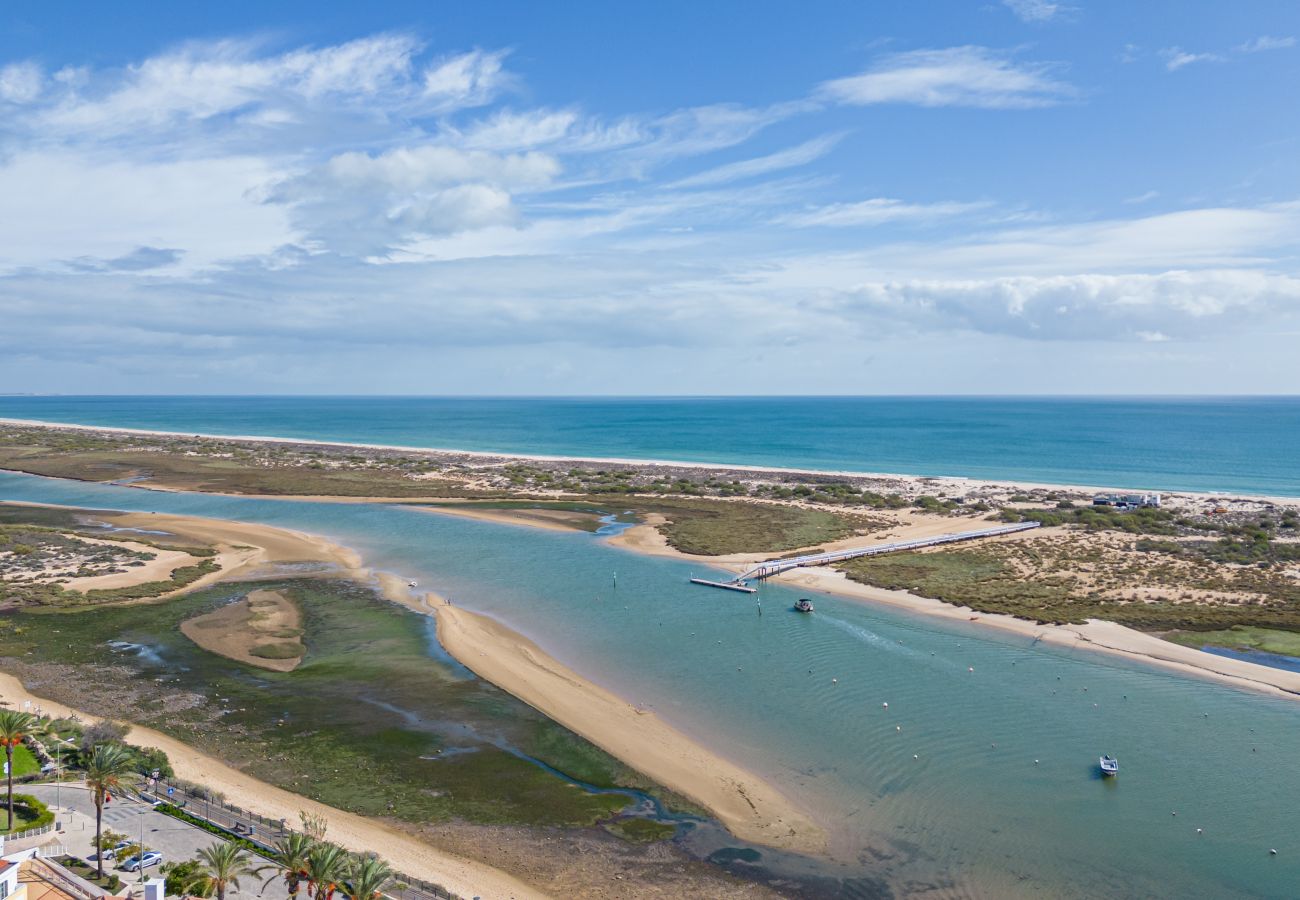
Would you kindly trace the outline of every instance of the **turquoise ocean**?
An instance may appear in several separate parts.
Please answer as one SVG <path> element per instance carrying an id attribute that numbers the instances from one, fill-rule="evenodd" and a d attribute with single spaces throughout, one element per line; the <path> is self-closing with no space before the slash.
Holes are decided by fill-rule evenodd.
<path id="1" fill-rule="evenodd" d="M 128 397 L 0 396 L 0 416 L 70 423 L 228 435 L 256 435 L 495 452 L 686 461 L 862 472 L 939 475 L 1158 490 L 1188 490 L 1300 496 L 1300 397 L 1158 398 L 797 397 L 763 398 L 436 398 L 414 397 Z"/>

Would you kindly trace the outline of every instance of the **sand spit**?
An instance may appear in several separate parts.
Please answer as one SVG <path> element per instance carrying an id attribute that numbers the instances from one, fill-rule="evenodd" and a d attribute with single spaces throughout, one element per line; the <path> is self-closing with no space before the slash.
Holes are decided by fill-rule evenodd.
<path id="1" fill-rule="evenodd" d="M 395 868 L 407 874 L 441 884 L 463 897 L 479 896 L 487 900 L 541 900 L 548 895 L 496 869 L 442 851 L 382 823 L 333 808 L 262 782 L 162 733 L 133 725 L 126 738 L 132 744 L 164 750 L 180 778 L 200 783 L 225 794 L 228 801 L 272 819 L 298 820 L 300 810 L 323 817 L 328 823 L 327 837 L 355 852 L 378 851 Z M 12 707 L 94 722 L 97 717 L 30 694 L 14 676 L 0 673 L 0 700 Z"/>
<path id="2" fill-rule="evenodd" d="M 582 530 L 561 516 L 547 516 L 541 514 L 549 511 L 542 509 L 530 509 L 518 510 L 495 508 L 473 508 L 461 505 L 454 506 L 425 503 L 413 508 L 426 512 L 514 526 L 524 526 L 546 530 L 571 532 Z"/>
<path id="3" fill-rule="evenodd" d="M 489 618 L 431 598 L 427 605 L 437 616 L 440 643 L 462 664 L 646 775 L 709 809 L 732 833 L 747 841 L 813 855 L 825 851 L 826 836 L 822 829 L 770 785 L 690 740 L 651 712 L 640 709 L 574 673 L 524 637 Z"/>

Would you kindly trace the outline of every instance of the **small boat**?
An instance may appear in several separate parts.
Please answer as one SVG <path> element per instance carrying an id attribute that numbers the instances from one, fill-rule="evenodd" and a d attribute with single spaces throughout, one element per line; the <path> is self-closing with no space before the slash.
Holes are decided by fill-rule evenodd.
<path id="1" fill-rule="evenodd" d="M 1103 776 L 1114 776 L 1118 774 L 1119 768 L 1117 759 L 1107 755 L 1103 755 L 1100 759 L 1100 769 Z"/>
<path id="2" fill-rule="evenodd" d="M 417 581 L 415 580 L 410 580 L 408 583 L 408 587 L 413 588 L 417 587 Z"/>
<path id="3" fill-rule="evenodd" d="M 801 598 L 794 603 L 794 610 L 799 612 L 810 613 L 814 611 L 814 607 L 812 601 L 806 598 Z"/>

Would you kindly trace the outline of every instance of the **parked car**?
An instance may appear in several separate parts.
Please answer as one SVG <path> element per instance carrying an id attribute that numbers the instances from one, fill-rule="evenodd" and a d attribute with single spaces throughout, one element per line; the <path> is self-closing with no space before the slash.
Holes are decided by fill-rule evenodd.
<path id="1" fill-rule="evenodd" d="M 121 866 L 122 869 L 129 872 L 135 872 L 145 868 L 157 865 L 162 862 L 163 857 L 162 853 L 155 851 L 147 851 L 142 856 L 133 856 L 125 861 Z"/>
<path id="2" fill-rule="evenodd" d="M 109 848 L 102 851 L 102 858 L 106 861 L 113 861 L 119 852 L 133 845 L 132 842 L 122 841 Z M 101 854 L 96 853 L 88 856 L 87 861 L 93 864 L 99 861 Z"/>

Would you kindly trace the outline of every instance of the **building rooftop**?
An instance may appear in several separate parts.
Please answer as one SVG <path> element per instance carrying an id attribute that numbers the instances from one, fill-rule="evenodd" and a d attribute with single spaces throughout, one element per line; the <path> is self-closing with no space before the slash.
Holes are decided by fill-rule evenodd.
<path id="1" fill-rule="evenodd" d="M 21 863 L 19 871 L 19 883 L 27 887 L 27 900 L 96 900 L 100 897 L 104 896 L 105 892 L 72 874 L 60 866 L 40 858 L 32 858 Z"/>

